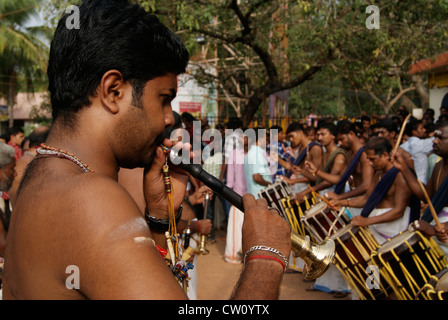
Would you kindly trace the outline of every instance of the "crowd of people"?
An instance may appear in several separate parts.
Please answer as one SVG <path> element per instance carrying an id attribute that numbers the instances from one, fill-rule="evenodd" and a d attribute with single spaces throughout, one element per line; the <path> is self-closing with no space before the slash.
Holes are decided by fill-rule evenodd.
<path id="1" fill-rule="evenodd" d="M 196 133 L 191 115 L 173 113 L 171 103 L 177 93 L 177 76 L 185 71 L 190 58 L 185 46 L 171 31 L 139 6 L 122 1 L 84 1 L 80 8 L 80 30 L 66 29 L 67 13 L 62 17 L 51 44 L 48 72 L 53 121 L 52 127 L 38 127 L 28 138 L 21 132 L 11 131 L 0 145 L 0 183 L 4 204 L 0 224 L 0 254 L 3 270 L 1 277 L 4 299 L 196 299 L 197 269 L 181 269 L 198 256 L 179 257 L 183 246 L 197 248 L 203 235 L 213 244 L 216 226 L 224 220 L 227 230 L 225 261 L 244 265 L 231 299 L 278 299 L 282 276 L 291 264 L 291 231 L 287 222 L 259 195 L 265 188 L 281 180 L 290 185 L 298 202 L 311 192 L 309 186 L 336 207 L 343 205 L 351 211 L 353 225 L 371 227 L 380 243 L 411 226 L 434 237 L 446 253 L 447 246 L 448 134 L 447 109 L 443 105 L 439 120 L 428 110 L 421 121 L 411 118 L 400 135 L 407 114 L 401 107 L 397 115 L 374 121 L 364 115 L 357 121 L 325 119 L 313 126 L 296 120 L 284 128 L 243 128 L 241 120 L 236 117 L 209 130 L 206 122 L 201 123 L 202 130 Z M 198 159 L 204 169 L 243 197 L 244 213 L 186 172 L 170 164 L 164 151 L 176 146 L 180 141 L 191 159 Z M 349 290 L 336 271 L 331 269 L 316 281 L 312 290 L 323 290 L 343 296 Z M 423 182 L 443 225 L 437 229 L 428 212 L 425 195 L 417 185 Z M 185 238 L 169 233 L 175 230 Z M 188 142 L 194 147 L 188 154 Z M 186 271 L 190 282 L 185 285 Z M 186 131 L 189 141 L 183 140 Z"/>
<path id="2" fill-rule="evenodd" d="M 420 121 L 411 115 L 401 106 L 396 114 L 371 119 L 365 115 L 352 119 L 337 120 L 328 117 L 311 126 L 305 121 L 294 121 L 284 130 L 279 126 L 273 126 L 265 130 L 255 130 L 256 135 L 247 134 L 251 128 L 243 128 L 240 118 L 231 118 L 228 123 L 217 126 L 223 139 L 214 156 L 203 161 L 203 167 L 240 194 L 250 193 L 257 198 L 263 198 L 263 191 L 280 181 L 285 181 L 290 187 L 298 201 L 305 199 L 315 190 L 336 208 L 343 206 L 351 213 L 353 226 L 369 226 L 380 245 L 412 226 L 418 225 L 420 230 L 429 236 L 437 236 L 439 246 L 448 253 L 446 228 L 439 230 L 425 220 L 421 221 L 423 214 L 428 208 L 427 200 L 415 185 L 416 181 L 423 182 L 432 198 L 447 176 L 444 129 L 448 129 L 448 107 L 442 104 L 439 118 L 434 120 L 434 110 L 428 109 Z M 228 225 L 224 260 L 230 263 L 243 263 L 240 234 L 244 215 L 239 209 L 222 199 L 217 210 L 226 214 L 215 219 L 211 214 L 212 224 L 223 220 Z M 338 271 L 332 266 L 326 274 L 318 279 L 309 289 L 328 292 L 337 297 L 345 297 L 351 290 Z M 290 273 L 303 270 L 303 262 L 290 256 Z M 442 222 L 447 222 L 447 206 L 444 202 L 438 213 Z M 182 115 L 182 119 L 190 119 L 190 123 L 184 120 L 183 127 L 187 128 L 195 119 L 190 114 Z M 204 146 L 211 146 L 210 141 L 202 142 Z M 225 135 L 225 129 L 231 129 L 230 134 Z M 193 185 L 201 184 L 196 181 Z"/>

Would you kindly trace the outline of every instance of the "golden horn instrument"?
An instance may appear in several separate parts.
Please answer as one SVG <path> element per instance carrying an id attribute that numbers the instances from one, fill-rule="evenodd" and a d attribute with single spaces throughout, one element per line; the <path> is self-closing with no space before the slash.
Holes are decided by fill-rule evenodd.
<path id="1" fill-rule="evenodd" d="M 294 232 L 291 232 L 291 249 L 293 252 L 295 257 L 301 258 L 305 262 L 305 266 L 302 272 L 303 276 L 306 280 L 313 280 L 318 278 L 324 274 L 333 260 L 335 253 L 335 242 L 331 239 L 327 239 L 321 244 L 316 244 L 311 241 L 309 236 L 302 236 Z"/>
<path id="2" fill-rule="evenodd" d="M 207 235 L 203 234 L 200 238 L 200 243 L 198 248 L 197 251 L 198 254 L 206 255 L 209 254 L 209 250 L 207 248 L 206 250 L 206 245 Z M 208 191 L 205 195 L 205 198 L 203 206 L 204 206 L 204 214 L 203 219 L 206 219 L 207 215 L 208 208 L 209 204 L 209 195 Z"/>

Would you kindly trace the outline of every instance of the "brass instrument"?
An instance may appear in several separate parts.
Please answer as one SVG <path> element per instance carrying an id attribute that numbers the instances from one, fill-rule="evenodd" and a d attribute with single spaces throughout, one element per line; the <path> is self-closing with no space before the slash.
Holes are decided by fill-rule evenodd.
<path id="1" fill-rule="evenodd" d="M 318 278 L 326 272 L 335 255 L 335 244 L 333 239 L 326 239 L 320 244 L 313 243 L 308 235 L 304 236 L 292 231 L 291 234 L 291 249 L 294 253 L 294 257 L 298 257 L 304 260 L 305 266 L 302 273 L 304 278 L 307 280 L 313 280 Z"/>
<path id="2" fill-rule="evenodd" d="M 209 250 L 206 249 L 206 245 L 207 235 L 203 234 L 204 235 L 201 235 L 199 247 L 196 252 L 199 254 L 205 255 L 209 254 Z M 203 219 L 206 219 L 207 217 L 207 213 L 209 204 L 209 200 L 210 196 L 208 192 L 205 194 L 205 198 L 203 206 L 204 206 L 204 210 Z"/>

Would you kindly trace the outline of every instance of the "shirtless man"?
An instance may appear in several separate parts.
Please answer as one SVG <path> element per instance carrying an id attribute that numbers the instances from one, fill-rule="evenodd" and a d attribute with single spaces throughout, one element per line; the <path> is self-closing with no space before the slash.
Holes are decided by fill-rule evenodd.
<path id="1" fill-rule="evenodd" d="M 342 191 L 341 193 L 337 194 L 334 192 L 329 192 L 325 195 L 329 200 L 336 199 L 334 200 L 348 199 L 362 195 L 367 191 L 371 184 L 374 171 L 367 157 L 365 150 L 361 150 L 363 147 L 362 141 L 357 134 L 360 133 L 356 125 L 349 121 L 343 120 L 337 124 L 337 139 L 340 143 L 341 147 L 348 151 L 351 151 L 350 161 L 352 161 L 356 154 L 361 151 L 360 157 L 351 175 L 353 178 L 353 189 L 347 192 Z"/>
<path id="2" fill-rule="evenodd" d="M 48 73 L 54 122 L 44 148 L 29 166 L 18 191 L 5 254 L 4 285 L 3 299 L 186 299 L 186 295 L 161 257 L 154 243 L 166 242 L 151 232 L 135 201 L 117 182 L 119 168 L 145 167 L 144 192 L 148 213 L 158 219 L 168 219 L 168 202 L 161 170 L 166 158 L 159 143 L 171 148 L 172 144 L 168 139 L 160 141 L 159 137 L 174 121 L 170 102 L 176 97 L 177 75 L 185 71 L 188 60 L 188 53 L 181 41 L 155 18 L 136 5 L 130 5 L 122 1 L 86 1 L 79 7 L 80 29 L 66 29 L 66 22 L 71 16 L 67 13 L 62 17 L 52 40 Z M 245 216 L 243 231 L 243 253 L 258 244 L 277 249 L 281 254 L 273 254 L 276 259 L 290 254 L 290 232 L 287 223 L 267 207 L 266 200 L 256 200 L 252 195 L 244 195 Z M 276 261 L 269 259 L 251 259 L 245 266 L 232 297 L 236 299 L 277 299 L 284 267 Z M 184 199 L 187 176 L 172 169 L 175 215 Z M 67 287 L 68 267 L 75 270 L 79 280 L 79 288 Z M 248 257 L 265 255 L 271 252 L 255 250 Z"/>
<path id="3" fill-rule="evenodd" d="M 390 142 L 393 147 L 396 145 L 398 136 L 398 129 L 396 123 L 391 119 L 386 119 L 378 122 L 378 136 L 386 138 Z M 414 170 L 414 162 L 410 153 L 401 147 L 397 147 L 397 152 L 402 158 L 406 160 L 407 165 Z"/>
<path id="4" fill-rule="evenodd" d="M 337 206 L 346 206 L 360 208 L 364 208 L 360 215 L 352 217 L 352 224 L 355 226 L 369 226 L 376 238 L 381 243 L 394 236 L 400 232 L 407 229 L 409 223 L 410 207 L 409 209 L 411 192 L 403 176 L 399 171 L 396 175 L 395 179 L 391 179 L 391 185 L 384 189 L 388 192 L 381 198 L 379 203 L 369 213 L 367 209 L 368 201 L 372 201 L 371 196 L 380 180 L 384 178 L 387 173 L 393 173 L 389 170 L 395 169 L 390 158 L 392 147 L 387 139 L 380 137 L 372 137 L 365 146 L 367 157 L 375 171 L 373 177 L 373 182 L 365 194 L 353 199 L 336 200 L 330 201 Z M 362 212 L 366 210 L 366 217 Z"/>
<path id="5" fill-rule="evenodd" d="M 313 162 L 309 161 L 305 161 L 305 170 L 298 171 L 310 180 L 316 182 L 316 185 L 312 188 L 316 191 L 323 194 L 333 190 L 334 186 L 338 183 L 342 175 L 348 167 L 348 162 L 347 153 L 336 145 L 335 139 L 337 134 L 335 125 L 331 123 L 324 123 L 318 128 L 318 132 L 317 134 L 319 143 L 327 149 L 323 157 L 323 161 L 324 165 L 322 170 L 315 166 Z M 300 200 L 309 193 L 312 192 L 308 189 L 306 189 L 296 194 L 296 199 Z"/>
<path id="6" fill-rule="evenodd" d="M 322 165 L 322 160 L 323 154 L 322 147 L 318 144 L 314 144 L 312 140 L 308 137 L 302 124 L 295 122 L 288 126 L 287 131 L 287 138 L 291 143 L 291 148 L 296 148 L 300 147 L 300 151 L 298 157 L 294 159 L 292 164 L 279 158 L 279 163 L 288 170 L 292 170 L 290 173 L 294 171 L 299 172 L 300 170 L 305 168 L 305 160 L 311 161 L 316 167 L 320 169 Z M 294 192 L 297 193 L 305 189 L 310 181 L 308 178 L 300 174 L 294 175 L 289 174 L 283 178 L 287 183 L 292 185 Z M 300 158 L 303 152 L 305 156 Z"/>

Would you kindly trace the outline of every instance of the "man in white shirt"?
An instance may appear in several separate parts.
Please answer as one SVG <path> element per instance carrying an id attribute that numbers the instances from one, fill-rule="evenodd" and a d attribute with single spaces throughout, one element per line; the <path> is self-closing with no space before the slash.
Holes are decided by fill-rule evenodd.
<path id="1" fill-rule="evenodd" d="M 262 190 L 267 186 L 273 183 L 269 160 L 266 151 L 266 130 L 254 130 L 255 134 L 255 141 L 250 142 L 249 150 L 245 158 L 244 165 L 246 180 L 247 191 L 255 197 L 258 198 L 258 192 Z"/>
<path id="2" fill-rule="evenodd" d="M 414 161 L 414 165 L 417 177 L 422 183 L 426 184 L 427 180 L 428 160 L 428 156 L 432 153 L 433 149 L 433 137 L 425 139 L 422 138 L 425 136 L 425 129 L 422 121 L 416 119 L 411 117 L 408 124 L 406 126 L 405 132 L 409 137 L 405 143 L 401 144 L 401 148 L 402 148 L 410 153 Z"/>

